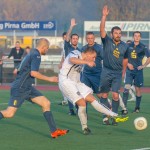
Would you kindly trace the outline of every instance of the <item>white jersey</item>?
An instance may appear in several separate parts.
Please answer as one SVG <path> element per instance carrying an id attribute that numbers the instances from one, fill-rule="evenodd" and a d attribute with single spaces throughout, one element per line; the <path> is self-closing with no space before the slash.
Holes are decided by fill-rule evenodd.
<path id="1" fill-rule="evenodd" d="M 80 73 L 82 69 L 83 65 L 72 64 L 69 60 L 69 59 L 73 57 L 81 59 L 82 58 L 81 54 L 82 53 L 77 50 L 73 50 L 75 51 L 71 51 L 68 55 L 63 63 L 62 68 L 60 70 L 59 79 L 61 80 L 65 80 L 63 79 L 69 78 L 73 81 L 80 82 Z"/>

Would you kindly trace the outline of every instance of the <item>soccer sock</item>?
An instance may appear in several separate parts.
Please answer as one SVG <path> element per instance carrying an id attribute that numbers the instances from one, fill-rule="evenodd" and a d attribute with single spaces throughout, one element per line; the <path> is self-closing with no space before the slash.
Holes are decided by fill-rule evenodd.
<path id="1" fill-rule="evenodd" d="M 124 89 L 123 96 L 123 101 L 126 108 L 127 106 L 127 102 L 129 95 L 129 90 L 128 89 Z"/>
<path id="2" fill-rule="evenodd" d="M 68 102 L 69 110 L 73 110 L 74 106 L 68 99 Z"/>
<path id="3" fill-rule="evenodd" d="M 109 109 L 110 107 L 110 105 L 107 99 L 108 98 L 105 98 L 101 97 L 100 100 L 101 104 L 102 104 L 108 107 Z M 103 118 L 107 117 L 104 113 L 103 115 Z"/>
<path id="4" fill-rule="evenodd" d="M 115 113 L 110 110 L 109 111 L 109 107 L 108 109 L 103 106 L 102 104 L 98 103 L 97 99 L 96 101 L 95 99 L 91 104 L 97 111 L 105 114 L 109 116 L 114 116 Z"/>
<path id="5" fill-rule="evenodd" d="M 140 105 L 142 96 L 138 97 L 137 95 L 136 98 L 136 108 L 140 108 Z"/>
<path id="6" fill-rule="evenodd" d="M 135 98 L 135 95 L 133 91 L 132 90 L 131 88 L 129 91 L 129 95 L 130 94 L 132 98 Z"/>
<path id="7" fill-rule="evenodd" d="M 49 126 L 51 132 L 57 131 L 56 130 L 56 125 L 51 111 L 45 111 L 43 114 Z"/>
<path id="8" fill-rule="evenodd" d="M 83 130 L 85 128 L 87 128 L 87 120 L 86 107 L 82 106 L 79 106 L 78 109 L 78 115 L 81 123 L 82 129 Z"/>
<path id="9" fill-rule="evenodd" d="M 116 113 L 118 113 L 119 103 L 119 99 L 118 101 L 112 100 L 112 111 Z"/>
<path id="10" fill-rule="evenodd" d="M 5 117 L 3 115 L 0 111 L 0 120 Z"/>
<path id="11" fill-rule="evenodd" d="M 122 109 L 123 110 L 127 110 L 125 106 L 122 98 L 120 94 L 119 95 L 119 104 Z"/>

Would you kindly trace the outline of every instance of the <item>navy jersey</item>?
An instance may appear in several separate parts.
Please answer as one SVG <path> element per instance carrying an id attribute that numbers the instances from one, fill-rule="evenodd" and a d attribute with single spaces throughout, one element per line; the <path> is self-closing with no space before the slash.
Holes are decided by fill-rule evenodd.
<path id="1" fill-rule="evenodd" d="M 96 51 L 97 55 L 95 61 L 96 66 L 92 67 L 90 67 L 87 65 L 84 66 L 84 68 L 83 72 L 87 73 L 91 73 L 89 74 L 93 73 L 97 73 L 101 72 L 102 66 L 103 52 L 102 46 L 96 43 L 91 47 L 94 48 Z M 89 48 L 88 44 L 86 45 L 83 47 L 82 46 L 81 52 L 84 52 L 85 51 L 88 46 Z"/>
<path id="2" fill-rule="evenodd" d="M 79 47 L 75 48 L 70 44 L 70 40 L 69 42 L 65 41 L 64 44 L 64 48 L 65 56 L 64 54 L 65 58 L 66 58 L 69 53 L 74 50 L 81 50 L 78 48 Z"/>
<path id="3" fill-rule="evenodd" d="M 122 71 L 123 63 L 123 59 L 128 57 L 127 52 L 127 47 L 126 43 L 125 43 L 122 41 L 116 45 L 113 40 L 114 39 L 111 39 L 107 34 L 105 38 L 102 38 L 103 48 L 104 52 L 103 56 L 104 54 L 103 61 L 103 66 L 109 69 L 114 70 L 120 72 L 118 71 Z"/>
<path id="4" fill-rule="evenodd" d="M 136 46 L 136 44 L 135 46 L 133 41 L 132 43 L 130 43 L 128 47 L 128 52 L 127 50 L 128 54 L 128 62 L 133 65 L 134 68 L 138 68 L 137 67 L 142 65 L 142 61 L 145 55 L 147 58 L 150 57 L 150 52 L 146 46 L 144 44 L 140 43 L 138 43 L 140 44 Z"/>
<path id="5" fill-rule="evenodd" d="M 18 69 L 18 71 L 17 76 L 15 80 L 12 84 L 12 87 L 18 88 L 22 88 L 29 89 L 32 85 L 34 82 L 34 76 L 33 78 L 30 74 L 31 71 L 38 71 L 40 66 L 41 60 L 41 56 L 38 50 L 36 49 L 35 49 L 28 54 L 24 58 L 21 63 Z"/>

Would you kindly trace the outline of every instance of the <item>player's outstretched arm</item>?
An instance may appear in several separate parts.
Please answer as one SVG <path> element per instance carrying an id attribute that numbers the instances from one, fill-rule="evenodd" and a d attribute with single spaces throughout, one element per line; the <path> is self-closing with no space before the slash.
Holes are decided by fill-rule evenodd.
<path id="1" fill-rule="evenodd" d="M 31 71 L 31 73 L 30 73 L 32 77 L 34 77 L 38 79 L 47 81 L 52 82 L 58 82 L 58 77 L 55 76 L 49 77 L 42 74 L 37 71 Z"/>
<path id="2" fill-rule="evenodd" d="M 105 28 L 105 24 L 108 13 L 109 15 L 109 10 L 107 5 L 105 5 L 102 10 L 102 15 L 100 25 L 100 36 L 103 38 L 105 38 L 106 34 Z"/>
<path id="3" fill-rule="evenodd" d="M 74 57 L 70 58 L 69 61 L 73 64 L 84 65 L 85 64 L 89 66 L 90 67 L 91 67 L 95 66 L 95 62 L 93 61 L 88 61 Z"/>
<path id="4" fill-rule="evenodd" d="M 73 17 L 71 20 L 69 31 L 68 29 L 66 36 L 66 41 L 69 41 L 70 39 L 70 37 L 72 30 L 74 27 L 75 26 L 77 25 L 76 21 Z"/>

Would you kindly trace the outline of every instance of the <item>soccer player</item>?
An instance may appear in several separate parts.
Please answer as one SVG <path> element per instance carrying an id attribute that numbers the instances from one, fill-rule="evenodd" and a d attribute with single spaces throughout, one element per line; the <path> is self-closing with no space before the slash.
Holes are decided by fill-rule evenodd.
<path id="1" fill-rule="evenodd" d="M 121 86 L 122 80 L 122 76 L 124 76 L 124 75 L 128 60 L 127 57 L 127 45 L 122 41 L 121 40 L 121 29 L 117 26 L 113 27 L 111 30 L 111 38 L 107 35 L 105 29 L 105 25 L 106 19 L 109 13 L 109 10 L 106 4 L 103 8 L 102 12 L 102 16 L 100 26 L 100 35 L 102 39 L 104 55 L 103 60 L 103 67 L 101 76 L 100 91 L 102 93 L 101 102 L 102 103 L 108 107 L 109 105 L 108 100 L 107 100 L 110 89 L 112 90 L 112 111 L 116 113 L 118 113 L 119 101 L 119 93 Z M 103 122 L 104 122 L 108 125 L 110 124 L 109 120 L 106 116 L 103 120 Z M 112 121 L 112 125 L 117 125 L 117 123 L 113 118 Z"/>
<path id="2" fill-rule="evenodd" d="M 0 120 L 3 118 L 9 118 L 13 117 L 18 109 L 23 103 L 26 100 L 30 101 L 37 104 L 37 105 L 41 106 L 43 113 L 44 116 L 47 122 L 48 123 L 52 138 L 56 138 L 63 135 L 67 134 L 68 130 L 65 130 L 57 129 L 56 126 L 52 113 L 50 109 L 50 101 L 31 85 L 33 83 L 35 78 L 43 80 L 50 82 L 58 82 L 58 77 L 52 76 L 54 77 L 49 77 L 41 74 L 40 72 L 39 74 L 39 69 L 41 61 L 41 55 L 45 55 L 48 50 L 49 46 L 49 41 L 46 39 L 42 38 L 41 40 L 40 38 L 37 44 L 37 48 L 35 49 L 27 55 L 26 56 L 22 61 L 18 69 L 18 71 L 17 76 L 15 80 L 12 84 L 11 91 L 11 96 L 8 105 L 7 109 L 3 110 L 0 111 Z"/>
<path id="3" fill-rule="evenodd" d="M 87 47 L 87 49 L 83 52 L 82 53 L 77 50 L 75 50 L 69 53 L 64 62 L 60 71 L 59 78 L 59 87 L 60 89 L 68 99 L 71 102 L 75 105 L 75 104 L 78 105 L 78 114 L 81 124 L 83 132 L 83 134 L 90 134 L 91 130 L 88 128 L 87 123 L 86 104 L 86 102 L 90 102 L 93 107 L 98 111 L 103 113 L 109 116 L 115 117 L 118 115 L 117 114 L 108 109 L 107 109 L 97 101 L 95 97 L 92 94 L 92 89 L 80 81 L 80 73 L 82 69 L 83 65 L 87 65 L 90 67 L 94 67 L 95 65 L 96 51 L 91 47 Z"/>
<path id="4" fill-rule="evenodd" d="M 70 24 L 70 26 L 67 32 L 64 45 L 64 53 L 65 59 L 69 53 L 74 50 L 79 50 L 78 45 L 79 36 L 75 33 L 73 34 L 71 34 L 73 29 L 77 24 L 75 19 L 73 18 L 72 17 Z M 72 115 L 73 116 L 77 114 L 74 112 L 74 105 L 69 101 L 68 100 L 69 111 L 69 115 Z"/>
<path id="5" fill-rule="evenodd" d="M 143 70 L 150 62 L 150 53 L 148 49 L 144 44 L 140 42 L 141 38 L 141 32 L 137 31 L 136 30 L 133 34 L 133 42 L 129 44 L 128 49 L 128 63 L 126 73 L 125 84 L 123 96 L 123 100 L 126 106 L 129 94 L 129 89 L 130 89 L 132 84 L 134 84 L 136 92 L 136 103 L 135 108 L 133 112 L 134 112 L 138 113 L 140 110 L 140 105 L 142 96 L 141 89 L 142 85 L 143 87 Z M 145 55 L 147 58 L 146 62 L 142 65 L 142 61 L 144 57 Z"/>
<path id="6" fill-rule="evenodd" d="M 88 48 L 86 47 L 91 47 L 95 49 L 97 54 L 96 57 L 95 62 L 96 66 L 92 67 L 90 67 L 87 65 L 85 65 L 81 74 L 81 82 L 82 82 L 91 88 L 92 88 L 93 92 L 96 93 L 97 97 L 100 98 L 101 96 L 99 91 L 100 79 L 102 68 L 103 51 L 102 46 L 96 43 L 95 40 L 95 36 L 93 32 L 87 32 L 86 35 L 86 39 L 87 43 L 86 45 L 82 47 L 81 52 L 83 52 Z"/>

